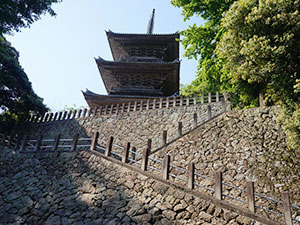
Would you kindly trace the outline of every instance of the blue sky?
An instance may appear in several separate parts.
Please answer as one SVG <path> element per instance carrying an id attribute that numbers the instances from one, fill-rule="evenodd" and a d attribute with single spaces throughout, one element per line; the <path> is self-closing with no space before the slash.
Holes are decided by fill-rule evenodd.
<path id="1" fill-rule="evenodd" d="M 26 28 L 12 36 L 6 36 L 12 44 L 20 53 L 20 62 L 32 83 L 34 89 L 37 94 L 44 99 L 45 104 L 53 111 L 61 110 L 65 106 L 87 106 L 81 91 L 87 88 L 92 91 L 101 94 L 106 94 L 101 78 L 95 63 L 94 58 L 100 56 L 105 59 L 112 60 L 112 57 L 106 36 L 105 30 L 110 30 L 121 33 L 146 33 L 148 23 L 153 8 L 156 9 L 154 29 L 154 33 L 173 33 L 185 29 L 190 25 L 194 23 L 198 25 L 204 23 L 200 17 L 195 17 L 185 23 L 181 14 L 181 9 L 171 5 L 169 0 L 129 0 L 125 1 L 117 0 L 111 0 L 107 1 L 99 0 L 65 0 L 61 3 L 57 4 L 53 7 L 58 16 L 52 17 L 48 15 L 42 16 L 42 19 L 32 24 L 30 28 Z M 195 74 L 197 63 L 195 60 L 188 60 L 182 57 L 183 52 L 182 45 L 180 50 L 181 66 L 181 83 L 189 83 L 195 78 Z"/>

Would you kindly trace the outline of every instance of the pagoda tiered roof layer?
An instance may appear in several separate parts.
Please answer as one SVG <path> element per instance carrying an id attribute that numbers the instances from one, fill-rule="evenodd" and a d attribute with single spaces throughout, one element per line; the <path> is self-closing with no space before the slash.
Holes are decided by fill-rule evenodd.
<path id="1" fill-rule="evenodd" d="M 118 61 L 124 58 L 133 57 L 143 57 L 141 56 L 154 57 L 160 59 L 165 62 L 170 62 L 175 60 L 179 58 L 179 42 L 176 40 L 180 37 L 179 33 L 167 34 L 131 34 L 115 33 L 111 31 L 107 31 L 106 33 L 112 53 L 114 61 Z"/>
<path id="2" fill-rule="evenodd" d="M 83 94 L 85 99 L 87 102 L 90 108 L 96 108 L 102 106 L 115 104 L 120 104 L 129 102 L 140 101 L 146 101 L 150 99 L 154 99 L 158 97 L 148 96 L 141 96 L 121 95 L 103 95 L 97 94 L 87 89 L 86 91 L 82 91 Z"/>
<path id="3" fill-rule="evenodd" d="M 177 59 L 173 62 L 147 62 L 109 61 L 104 60 L 100 57 L 96 62 L 106 89 L 109 95 L 125 95 L 148 96 L 170 96 L 178 92 L 179 88 L 179 75 L 180 63 Z"/>

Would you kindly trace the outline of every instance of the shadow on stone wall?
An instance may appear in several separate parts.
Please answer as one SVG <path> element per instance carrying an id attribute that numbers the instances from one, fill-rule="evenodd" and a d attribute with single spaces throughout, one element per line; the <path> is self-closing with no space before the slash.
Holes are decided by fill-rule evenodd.
<path id="1" fill-rule="evenodd" d="M 0 186 L 0 224 L 7 224 L 107 224 L 206 224 L 231 224 L 235 221 L 241 221 L 237 224 L 251 224 L 250 220 L 214 206 L 200 199 L 196 199 L 192 196 L 161 184 L 151 179 L 111 164 L 87 151 L 77 153 L 45 154 L 17 154 L 8 149 L 0 149 L 0 171 L 1 175 Z"/>

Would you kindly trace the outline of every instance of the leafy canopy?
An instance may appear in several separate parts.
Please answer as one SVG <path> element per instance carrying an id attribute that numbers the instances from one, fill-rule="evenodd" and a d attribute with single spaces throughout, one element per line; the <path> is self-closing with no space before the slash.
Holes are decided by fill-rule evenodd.
<path id="1" fill-rule="evenodd" d="M 39 19 L 41 15 L 48 13 L 53 16 L 56 14 L 54 12 L 51 8 L 52 4 L 56 3 L 61 1 L 59 0 L 2 0 L 0 2 L 0 132 L 6 132 L 21 121 L 28 117 L 30 113 L 39 114 L 44 113 L 47 109 L 43 103 L 41 98 L 37 96 L 34 92 L 26 74 L 20 65 L 18 60 L 19 56 L 18 52 L 10 44 L 4 37 L 5 34 L 11 34 L 15 31 L 20 31 L 20 28 L 24 27 L 28 27 L 35 21 Z"/>
<path id="2" fill-rule="evenodd" d="M 174 6 L 183 8 L 184 21 L 195 15 L 203 17 L 206 21 L 204 25 L 199 26 L 195 24 L 188 27 L 188 29 L 180 32 L 183 37 L 181 42 L 185 50 L 184 56 L 198 60 L 197 77 L 191 84 L 182 89 L 182 94 L 187 95 L 197 93 L 201 93 L 214 92 L 223 89 L 225 90 L 225 85 L 221 86 L 221 73 L 220 71 L 222 67 L 223 61 L 218 58 L 214 53 L 217 43 L 222 35 L 222 30 L 219 29 L 219 25 L 221 21 L 222 14 L 227 11 L 230 6 L 235 0 L 172 0 L 171 2 Z"/>
<path id="3" fill-rule="evenodd" d="M 296 78 L 299 78 L 300 64 L 299 55 L 300 57 L 300 18 L 299 14 L 300 2 L 292 0 L 239 0 L 233 4 L 225 15 L 221 24 L 221 28 L 225 30 L 220 41 L 217 44 L 217 56 L 223 59 L 224 63 L 222 71 L 230 81 L 233 90 L 238 92 L 238 99 L 239 103 L 242 107 L 253 104 L 259 92 L 265 93 L 265 98 L 268 104 L 279 104 L 283 103 L 292 106 L 298 100 L 299 94 L 294 92 L 294 87 L 296 84 Z M 256 93 L 252 93 L 254 89 Z"/>
<path id="4" fill-rule="evenodd" d="M 21 67 L 18 60 L 19 56 L 17 51 L 12 47 L 11 48 L 10 43 L 5 40 L 5 38 L 0 36 L 0 113 L 1 111 L 0 118 L 1 128 L 6 129 L 16 122 L 23 120 L 28 117 L 31 112 L 39 114 L 43 114 L 47 110 L 43 103 L 42 104 L 42 99 L 35 94 L 29 81 L 27 76 Z"/>
<path id="5" fill-rule="evenodd" d="M 0 34 L 10 33 L 13 31 L 19 31 L 23 27 L 27 27 L 35 21 L 39 19 L 42 14 L 48 13 L 54 17 L 55 13 L 51 7 L 53 3 L 61 2 L 61 0 L 1 0 L 0 5 Z"/>

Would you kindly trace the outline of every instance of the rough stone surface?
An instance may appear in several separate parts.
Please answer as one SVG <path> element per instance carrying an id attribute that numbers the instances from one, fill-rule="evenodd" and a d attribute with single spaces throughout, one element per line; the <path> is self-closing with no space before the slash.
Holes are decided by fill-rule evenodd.
<path id="1" fill-rule="evenodd" d="M 107 163 L 93 155 L 82 153 L 78 155 L 64 154 L 53 156 L 47 158 L 22 155 L 22 158 L 10 152 L 2 152 L 0 167 L 1 178 L 0 183 L 0 219 L 5 215 L 6 222 L 21 220 L 33 224 L 40 220 L 44 222 L 59 221 L 64 224 L 89 223 L 105 224 L 112 223 L 138 223 L 142 219 L 151 224 L 236 224 L 254 224 L 252 221 L 197 199 L 180 191 L 166 187 L 146 177 L 137 174 L 120 167 Z M 300 200 L 299 185 L 299 175 L 284 174 L 274 168 L 285 168 L 285 164 L 280 162 L 281 152 L 286 150 L 284 130 L 276 124 L 276 117 L 279 111 L 274 107 L 228 112 L 204 124 L 195 130 L 156 152 L 150 156 L 162 160 L 166 154 L 171 155 L 171 163 L 182 168 L 187 168 L 190 162 L 195 163 L 196 172 L 213 178 L 218 170 L 223 172 L 223 181 L 245 189 L 245 180 L 255 180 L 255 190 L 259 193 L 279 199 L 280 193 L 284 188 L 288 187 L 292 197 L 292 202 L 297 204 Z M 94 118 L 85 118 L 32 127 L 32 133 L 43 133 L 45 137 L 53 137 L 59 131 L 63 137 L 70 138 L 74 133 L 79 132 L 81 136 L 90 136 L 96 131 L 100 131 L 100 139 L 105 140 L 111 135 L 116 136 L 115 141 L 118 145 L 123 146 L 124 142 L 130 141 L 132 145 L 143 149 L 148 138 L 153 138 L 153 147 L 160 146 L 162 130 L 168 130 L 170 136 L 176 135 L 178 121 L 182 121 L 185 128 L 191 128 L 192 124 L 193 113 L 198 112 L 198 121 L 204 121 L 207 115 L 207 105 L 194 106 L 130 113 Z M 245 194 L 231 187 L 223 185 L 224 193 L 246 200 Z M 281 209 L 281 204 L 270 205 L 266 200 L 256 197 L 258 205 Z M 210 180 L 196 177 L 196 182 L 214 189 L 214 182 Z M 188 178 L 186 172 L 172 167 L 170 172 L 184 179 Z M 162 165 L 149 159 L 149 164 L 158 169 L 162 170 Z M 221 110 L 220 104 L 216 104 L 212 107 L 214 116 Z M 170 180 L 185 185 L 185 183 L 170 176 Z M 270 158 L 269 152 L 275 153 L 276 157 Z M 246 206 L 235 201 L 235 205 Z M 196 190 L 206 191 L 199 186 Z M 122 147 L 114 150 L 122 152 Z M 234 201 L 228 198 L 224 199 L 228 201 Z M 210 190 L 206 193 L 213 194 Z"/>
<path id="2" fill-rule="evenodd" d="M 188 168 L 189 163 L 195 163 L 196 172 L 210 177 L 214 178 L 216 172 L 223 172 L 223 181 L 246 189 L 246 181 L 255 181 L 255 191 L 272 197 L 277 199 L 281 199 L 281 192 L 288 189 L 294 203 L 300 202 L 300 178 L 299 174 L 291 174 L 285 173 L 283 169 L 289 167 L 282 159 L 283 153 L 287 151 L 286 141 L 286 137 L 282 128 L 278 125 L 276 121 L 279 110 L 275 107 L 266 107 L 264 108 L 257 108 L 228 112 L 204 124 L 200 127 L 167 146 L 156 153 L 152 154 L 151 157 L 162 160 L 168 154 L 171 158 L 171 163 L 182 168 Z M 224 193 L 232 195 L 246 200 L 246 196 L 239 191 L 224 185 Z M 210 180 L 201 178 L 196 176 L 196 182 L 202 185 L 214 188 L 214 182 Z M 171 168 L 170 172 L 179 176 L 186 177 L 184 172 Z M 265 199 L 257 198 L 258 203 L 263 204 L 268 202 Z M 157 163 L 150 161 L 151 166 L 157 165 Z M 280 205 L 274 204 L 272 207 L 280 208 Z M 170 180 L 175 180 L 171 176 Z"/>
<path id="3" fill-rule="evenodd" d="M 225 211 L 218 207 L 220 212 L 217 216 L 211 212 L 204 212 L 203 208 L 207 203 L 201 199 L 196 200 L 188 194 L 164 185 L 152 179 L 146 177 L 97 157 L 88 152 L 72 153 L 64 153 L 58 157 L 52 154 L 44 155 L 29 155 L 19 154 L 7 149 L 0 149 L 0 169 L 6 168 L 6 173 L 0 178 L 0 224 L 74 224 L 78 225 L 89 224 L 103 224 L 107 225 L 126 224 L 130 225 L 139 224 L 206 224 L 226 224 Z M 133 184 L 133 188 L 129 188 L 126 184 L 130 180 Z M 236 213 L 231 213 L 233 218 L 237 217 Z M 144 188 L 134 188 L 140 185 Z M 69 154 L 67 158 L 62 156 Z M 22 176 L 18 175 L 22 171 Z M 185 206 L 189 206 L 187 211 Z"/>
<path id="4" fill-rule="evenodd" d="M 104 115 L 96 117 L 89 117 L 56 122 L 48 124 L 33 125 L 32 129 L 31 136 L 37 136 L 41 133 L 46 137 L 54 137 L 58 131 L 63 135 L 61 136 L 68 138 L 74 136 L 75 132 L 79 132 L 81 136 L 92 136 L 94 132 L 98 131 L 100 134 L 100 139 L 106 141 L 110 136 L 114 136 L 114 142 L 122 146 L 126 142 L 131 142 L 138 149 L 145 146 L 149 138 L 152 139 L 152 148 L 160 147 L 162 143 L 162 136 L 163 130 L 168 130 L 168 135 L 167 139 L 169 140 L 177 136 L 178 122 L 183 122 L 183 132 L 190 130 L 193 126 L 193 114 L 198 113 L 198 124 L 208 119 L 208 104 L 197 104 L 195 105 L 158 109 L 126 113 L 121 113 L 113 115 Z M 224 111 L 223 110 L 221 101 L 216 103 L 211 103 L 212 113 L 212 117 Z M 226 102 L 226 106 L 227 110 L 230 110 L 230 102 Z M 28 132 L 29 128 L 26 128 L 26 132 Z"/>

